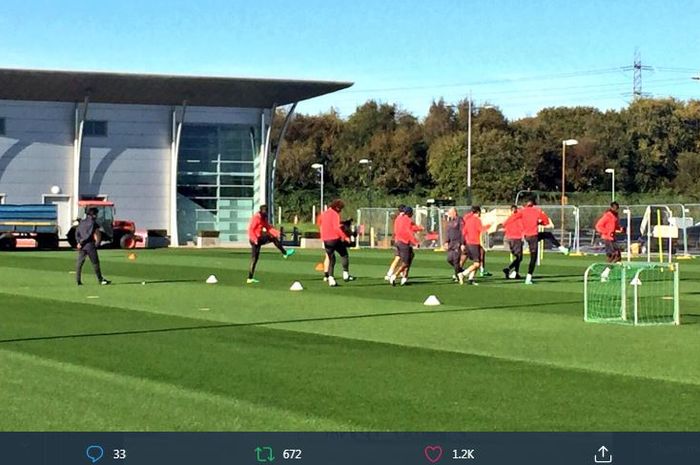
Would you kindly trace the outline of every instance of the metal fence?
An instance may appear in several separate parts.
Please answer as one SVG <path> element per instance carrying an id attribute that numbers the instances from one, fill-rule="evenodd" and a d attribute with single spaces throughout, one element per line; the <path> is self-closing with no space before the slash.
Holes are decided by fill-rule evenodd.
<path id="1" fill-rule="evenodd" d="M 700 255 L 700 204 L 660 204 L 656 205 L 620 205 L 620 223 L 627 231 L 617 239 L 623 244 L 629 239 L 629 253 L 657 257 L 660 249 L 667 255 L 669 249 L 677 256 Z M 539 205 L 555 226 L 550 230 L 559 241 L 573 252 L 591 254 L 604 253 L 604 244 L 595 230 L 595 223 L 609 207 L 608 205 Z M 392 248 L 393 225 L 397 212 L 395 208 L 362 208 L 357 210 L 356 222 L 358 230 L 358 244 L 363 247 L 380 248 Z M 447 221 L 446 212 L 450 207 L 433 207 L 415 206 L 413 221 L 424 228 L 417 236 L 422 248 L 438 248 L 444 243 L 444 233 Z M 505 248 L 502 227 L 497 227 L 484 236 L 483 245 L 488 249 Z M 483 205 L 481 217 L 503 219 L 509 209 L 510 205 Z M 664 238 L 659 249 L 658 237 L 653 234 L 659 226 L 670 226 L 673 231 L 677 231 L 678 238 Z M 470 210 L 470 206 L 456 206 L 458 213 L 462 216 Z"/>

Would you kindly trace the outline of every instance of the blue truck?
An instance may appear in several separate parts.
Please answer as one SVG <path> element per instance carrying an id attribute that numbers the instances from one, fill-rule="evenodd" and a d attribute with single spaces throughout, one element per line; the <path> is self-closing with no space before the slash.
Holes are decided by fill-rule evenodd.
<path id="1" fill-rule="evenodd" d="M 0 204 L 0 250 L 12 250 L 16 248 L 18 239 L 34 239 L 37 248 L 44 249 L 57 249 L 59 245 L 59 234 L 57 206 L 52 204 L 28 204 L 22 205 Z"/>

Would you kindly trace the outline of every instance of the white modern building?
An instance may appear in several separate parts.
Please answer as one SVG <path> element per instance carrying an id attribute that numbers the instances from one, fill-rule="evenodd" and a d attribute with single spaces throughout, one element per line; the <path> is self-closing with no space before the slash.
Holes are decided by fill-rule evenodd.
<path id="1" fill-rule="evenodd" d="M 290 104 L 289 119 L 297 102 L 349 87 L 351 82 L 334 82 L 82 72 L 0 69 L 0 204 L 57 203 L 62 231 L 67 231 L 73 218 L 79 217 L 78 201 L 82 199 L 105 199 L 115 202 L 118 218 L 134 220 L 139 230 L 154 229 L 167 230 L 173 245 L 191 242 L 199 230 L 219 230 L 221 242 L 245 241 L 247 222 L 255 206 L 264 203 L 273 204 L 273 185 L 275 161 L 288 119 L 282 125 L 282 133 L 272 141 L 271 127 L 276 108 Z"/>

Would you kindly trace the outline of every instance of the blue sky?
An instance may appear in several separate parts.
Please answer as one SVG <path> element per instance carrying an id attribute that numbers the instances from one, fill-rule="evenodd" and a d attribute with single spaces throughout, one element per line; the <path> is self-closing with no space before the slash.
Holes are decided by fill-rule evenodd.
<path id="1" fill-rule="evenodd" d="M 1 67 L 110 71 L 335 80 L 355 82 L 350 89 L 301 103 L 297 111 L 314 114 L 335 107 L 344 117 L 369 98 L 398 105 L 417 116 L 424 116 L 432 100 L 442 97 L 452 104 L 472 93 L 475 102 L 498 105 L 510 119 L 533 115 L 546 106 L 590 105 L 604 109 L 624 107 L 631 98 L 633 72 L 622 68 L 633 65 L 635 46 L 639 48 L 643 64 L 654 68 L 643 72 L 643 91 L 657 97 L 700 98 L 700 82 L 690 79 L 700 73 L 700 0 L 625 0 L 547 1 L 543 0 L 321 1 L 317 0 L 227 1 L 204 0 L 78 1 L 4 0 L 0 12 Z"/>

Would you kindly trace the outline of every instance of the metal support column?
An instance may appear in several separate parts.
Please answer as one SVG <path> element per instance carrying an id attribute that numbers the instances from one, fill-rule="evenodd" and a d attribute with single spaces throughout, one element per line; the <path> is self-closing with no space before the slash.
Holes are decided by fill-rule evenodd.
<path id="1" fill-rule="evenodd" d="M 179 240 L 177 214 L 177 184 L 178 162 L 181 135 L 188 101 L 184 100 L 180 109 L 180 116 L 178 120 L 178 108 L 173 109 L 172 114 L 171 143 L 171 154 L 169 200 L 169 222 L 170 246 L 175 247 L 179 247 Z"/>
<path id="2" fill-rule="evenodd" d="M 260 167 L 265 169 L 264 177 L 261 183 L 261 188 L 265 190 L 261 194 L 261 198 L 267 200 L 268 204 L 268 211 L 274 215 L 274 189 L 276 164 L 285 135 L 295 110 L 297 106 L 298 102 L 294 102 L 286 116 L 277 141 L 274 153 L 270 156 L 270 142 L 272 123 L 274 116 L 275 107 L 273 107 L 269 127 L 268 125 L 264 154 L 264 160 L 265 164 Z M 276 219 L 271 215 L 271 222 Z"/>
<path id="3" fill-rule="evenodd" d="M 78 205 L 80 192 L 80 180 L 81 158 L 84 124 L 86 119 L 89 101 L 89 96 L 85 96 L 81 109 L 79 103 L 76 103 L 75 110 L 74 140 L 73 149 L 73 176 L 72 191 L 71 214 L 71 218 L 78 218 L 80 214 Z"/>

